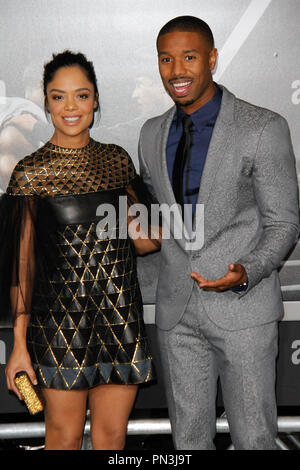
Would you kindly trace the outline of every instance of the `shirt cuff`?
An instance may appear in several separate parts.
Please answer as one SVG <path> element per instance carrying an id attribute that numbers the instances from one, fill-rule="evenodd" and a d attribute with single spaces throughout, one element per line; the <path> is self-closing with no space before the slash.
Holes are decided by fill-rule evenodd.
<path id="1" fill-rule="evenodd" d="M 247 281 L 244 283 L 240 285 L 236 286 L 231 289 L 232 291 L 237 293 L 245 291 L 248 287 L 248 278 Z"/>

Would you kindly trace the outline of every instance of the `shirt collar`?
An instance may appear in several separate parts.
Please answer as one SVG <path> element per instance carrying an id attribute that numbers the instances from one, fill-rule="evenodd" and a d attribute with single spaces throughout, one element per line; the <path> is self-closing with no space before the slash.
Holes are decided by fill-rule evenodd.
<path id="1" fill-rule="evenodd" d="M 214 125 L 220 109 L 222 98 L 222 90 L 216 85 L 217 89 L 213 97 L 204 105 L 190 115 L 195 126 L 199 131 L 208 124 Z M 183 118 L 186 113 L 182 109 L 177 106 L 177 110 L 174 117 L 174 121 L 176 125 L 176 129 L 180 125 Z"/>

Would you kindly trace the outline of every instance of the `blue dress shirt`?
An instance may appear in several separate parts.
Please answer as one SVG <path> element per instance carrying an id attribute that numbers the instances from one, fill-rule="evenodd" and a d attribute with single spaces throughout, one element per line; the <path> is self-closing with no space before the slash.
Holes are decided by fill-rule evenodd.
<path id="1" fill-rule="evenodd" d="M 192 204 L 193 214 L 194 214 L 198 196 L 200 184 L 207 153 L 213 130 L 220 108 L 222 97 L 222 91 L 217 86 L 217 90 L 212 99 L 196 111 L 190 115 L 193 121 L 192 134 L 191 155 L 190 162 L 186 164 L 184 172 L 183 180 L 184 204 Z M 182 135 L 182 119 L 185 113 L 178 106 L 170 128 L 166 151 L 167 165 L 169 177 L 172 185 L 172 174 L 177 148 Z"/>

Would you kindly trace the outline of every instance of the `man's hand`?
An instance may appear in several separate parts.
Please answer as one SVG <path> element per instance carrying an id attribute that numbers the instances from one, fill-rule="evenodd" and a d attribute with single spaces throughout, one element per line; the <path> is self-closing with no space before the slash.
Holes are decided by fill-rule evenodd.
<path id="1" fill-rule="evenodd" d="M 240 264 L 230 264 L 228 267 L 228 272 L 222 277 L 216 280 L 208 280 L 202 277 L 199 273 L 193 272 L 191 273 L 191 277 L 197 282 L 198 286 L 205 290 L 224 291 L 240 285 L 247 281 L 247 275 L 244 267 Z"/>

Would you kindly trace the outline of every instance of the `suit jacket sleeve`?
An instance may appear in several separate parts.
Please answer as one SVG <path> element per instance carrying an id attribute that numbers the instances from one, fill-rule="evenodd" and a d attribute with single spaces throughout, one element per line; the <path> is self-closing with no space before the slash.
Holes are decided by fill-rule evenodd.
<path id="1" fill-rule="evenodd" d="M 142 139 L 143 127 L 140 136 L 138 150 L 139 168 L 139 172 L 142 179 L 144 183 L 147 187 L 151 194 L 154 200 L 155 199 L 156 201 L 156 195 L 155 195 L 153 187 L 149 170 L 146 163 L 143 154 L 142 143 Z"/>
<path id="2" fill-rule="evenodd" d="M 253 250 L 236 261 L 245 267 L 248 277 L 248 289 L 240 296 L 244 295 L 264 278 L 269 276 L 273 270 L 277 269 L 295 242 L 299 232 L 299 216 L 298 187 L 294 155 L 288 126 L 285 119 L 275 114 L 266 124 L 262 130 L 256 154 L 253 172 L 253 190 L 262 222 L 263 230 L 256 246 Z"/>

